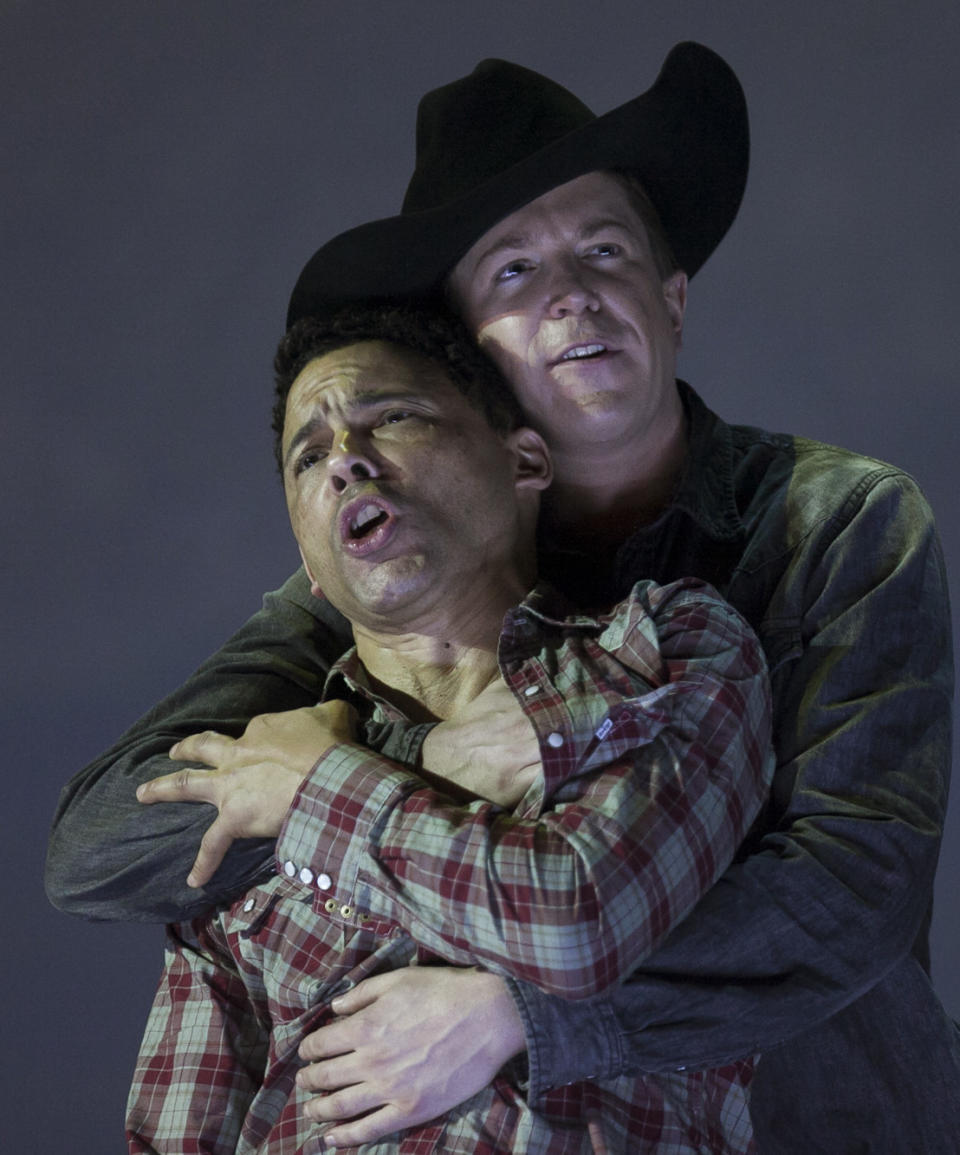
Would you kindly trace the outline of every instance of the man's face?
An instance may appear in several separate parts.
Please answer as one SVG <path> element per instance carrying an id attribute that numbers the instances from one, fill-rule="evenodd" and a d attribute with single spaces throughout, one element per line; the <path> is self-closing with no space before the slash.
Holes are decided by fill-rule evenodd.
<path id="1" fill-rule="evenodd" d="M 515 389 L 534 426 L 543 432 L 551 446 L 624 439 L 639 446 L 678 411 L 674 377 L 686 296 L 686 276 L 678 272 L 663 282 L 655 264 L 645 229 L 623 185 L 608 173 L 592 172 L 553 189 L 501 221 L 480 238 L 454 268 L 448 284 L 462 316 Z"/>
<path id="2" fill-rule="evenodd" d="M 549 464 L 541 439 L 528 429 L 500 437 L 447 378 L 442 366 L 416 353 L 385 342 L 366 341 L 311 360 L 295 380 L 288 396 L 282 444 L 284 485 L 292 526 L 314 587 L 353 622 L 374 628 L 421 629 L 437 608 L 470 601 L 484 582 L 530 581 L 530 574 L 517 578 L 518 556 L 529 557 L 539 489 L 549 482 Z"/>

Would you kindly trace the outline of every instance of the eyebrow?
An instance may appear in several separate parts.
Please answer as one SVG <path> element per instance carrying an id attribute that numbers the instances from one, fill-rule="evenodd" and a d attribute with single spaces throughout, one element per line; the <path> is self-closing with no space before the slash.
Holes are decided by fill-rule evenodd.
<path id="1" fill-rule="evenodd" d="M 350 399 L 348 409 L 350 413 L 361 412 L 374 408 L 381 404 L 393 404 L 398 403 L 411 404 L 424 403 L 424 398 L 422 394 L 405 391 L 385 391 L 368 390 L 358 393 Z M 293 437 L 283 459 L 283 465 L 285 470 L 298 448 L 320 429 L 329 428 L 329 422 L 326 413 L 316 413 L 301 425 Z"/>
<path id="2" fill-rule="evenodd" d="M 597 232 L 614 229 L 633 234 L 635 231 L 627 221 L 617 217 L 608 216 L 594 219 L 586 222 L 579 231 L 579 238 L 582 239 Z"/>
<path id="3" fill-rule="evenodd" d="M 478 269 L 481 264 L 502 251 L 513 249 L 521 249 L 528 246 L 530 242 L 526 236 L 519 234 L 512 234 L 501 238 L 493 243 L 479 255 L 474 267 Z"/>
<path id="4" fill-rule="evenodd" d="M 519 234 L 515 233 L 500 238 L 483 251 L 477 259 L 474 268 L 478 269 L 482 264 L 503 251 L 520 250 L 533 246 L 534 242 L 528 234 Z M 587 220 L 578 230 L 576 239 L 581 240 L 600 231 L 613 228 L 629 233 L 635 232 L 624 219 L 607 216 Z"/>

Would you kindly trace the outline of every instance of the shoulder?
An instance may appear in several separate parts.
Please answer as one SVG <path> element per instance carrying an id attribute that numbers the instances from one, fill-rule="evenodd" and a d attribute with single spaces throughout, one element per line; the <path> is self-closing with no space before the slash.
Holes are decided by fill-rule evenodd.
<path id="1" fill-rule="evenodd" d="M 735 500 L 747 530 L 772 516 L 782 519 L 794 544 L 815 530 L 831 527 L 837 531 L 865 520 L 872 523 L 876 518 L 905 517 L 914 525 L 933 526 L 930 508 L 916 480 L 902 469 L 890 463 L 823 442 L 795 435 L 768 432 L 752 426 L 731 425 L 732 475 Z"/>
<path id="2" fill-rule="evenodd" d="M 627 665 L 650 661 L 652 652 L 657 652 L 665 659 L 687 655 L 738 655 L 737 662 L 744 660 L 750 665 L 762 666 L 762 659 L 754 632 L 743 616 L 708 583 L 695 577 L 686 577 L 663 585 L 650 580 L 642 580 L 636 583 L 628 595 L 608 614 L 602 616 L 599 642 L 605 649 Z"/>

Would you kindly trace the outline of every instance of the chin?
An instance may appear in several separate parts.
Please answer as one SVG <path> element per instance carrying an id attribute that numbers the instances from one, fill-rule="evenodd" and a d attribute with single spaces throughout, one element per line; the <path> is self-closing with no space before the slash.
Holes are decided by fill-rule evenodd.
<path id="1" fill-rule="evenodd" d="M 349 582 L 347 595 L 343 600 L 349 603 L 349 608 L 340 610 L 351 620 L 361 622 L 375 618 L 382 624 L 408 607 L 414 606 L 432 584 L 426 577 L 424 570 L 424 558 L 407 558 L 399 559 L 401 565 L 395 566 L 388 563 L 378 566 L 376 571 Z M 335 599 L 327 598 L 336 605 Z"/>
<path id="2" fill-rule="evenodd" d="M 585 422 L 595 424 L 604 422 L 609 423 L 616 423 L 621 426 L 627 422 L 631 413 L 635 408 L 635 399 L 631 405 L 629 394 L 619 390 L 609 389 L 581 394 L 571 399 L 571 405 Z"/>

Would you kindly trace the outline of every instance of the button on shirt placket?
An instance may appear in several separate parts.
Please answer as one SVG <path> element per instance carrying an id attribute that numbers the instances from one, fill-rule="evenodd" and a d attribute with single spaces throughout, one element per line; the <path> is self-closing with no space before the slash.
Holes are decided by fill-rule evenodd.
<path id="1" fill-rule="evenodd" d="M 323 892 L 330 891 L 333 886 L 333 878 L 324 871 L 315 875 L 313 870 L 306 866 L 298 868 L 296 863 L 289 859 L 283 863 L 283 874 L 291 880 L 297 880 L 305 887 Z M 348 903 L 341 903 L 335 898 L 331 897 L 322 902 L 322 910 L 329 915 L 338 915 L 343 921 L 365 923 L 370 921 L 369 916 L 358 910 Z M 251 898 L 243 906 L 245 912 L 252 910 L 255 900 Z"/>
<path id="2" fill-rule="evenodd" d="M 396 938 L 404 933 L 394 921 L 373 917 L 359 897 L 358 860 L 355 855 L 348 863 L 338 857 L 340 851 L 363 845 L 351 821 L 347 821 L 348 833 L 341 829 L 352 804 L 349 796 L 331 798 L 319 780 L 314 792 L 309 776 L 301 788 L 294 806 L 277 842 L 278 865 L 283 874 L 309 888 L 314 897 L 314 910 L 335 921 L 366 928 L 382 938 Z M 357 694 L 369 704 L 370 712 L 363 725 L 370 724 L 391 745 L 420 745 L 430 727 L 410 723 L 399 711 L 367 686 L 359 659 L 347 657 L 336 665 L 328 677 L 323 697 L 348 698 Z M 376 785 L 365 785 L 361 792 L 365 802 L 388 801 L 398 788 L 378 771 Z M 310 831 L 317 829 L 318 814 L 314 806 L 315 797 L 324 809 L 319 818 L 319 827 L 329 834 L 330 840 L 319 846 Z M 368 751 L 348 752 L 342 756 L 351 765 L 359 753 L 361 763 Z M 312 865 L 300 865 L 307 858 L 312 859 Z M 325 809 L 333 803 L 335 811 Z"/>
<path id="3" fill-rule="evenodd" d="M 515 611 L 507 617 L 506 628 L 501 638 L 500 658 L 502 676 L 520 697 L 519 701 L 538 738 L 544 769 L 543 781 L 554 781 L 558 775 L 558 769 L 551 764 L 566 744 L 565 733 L 569 724 L 562 703 L 548 679 L 543 667 L 530 643 L 536 633 L 525 613 Z M 531 806 L 539 806 L 544 798 L 542 781 L 534 799 L 530 799 Z"/>

